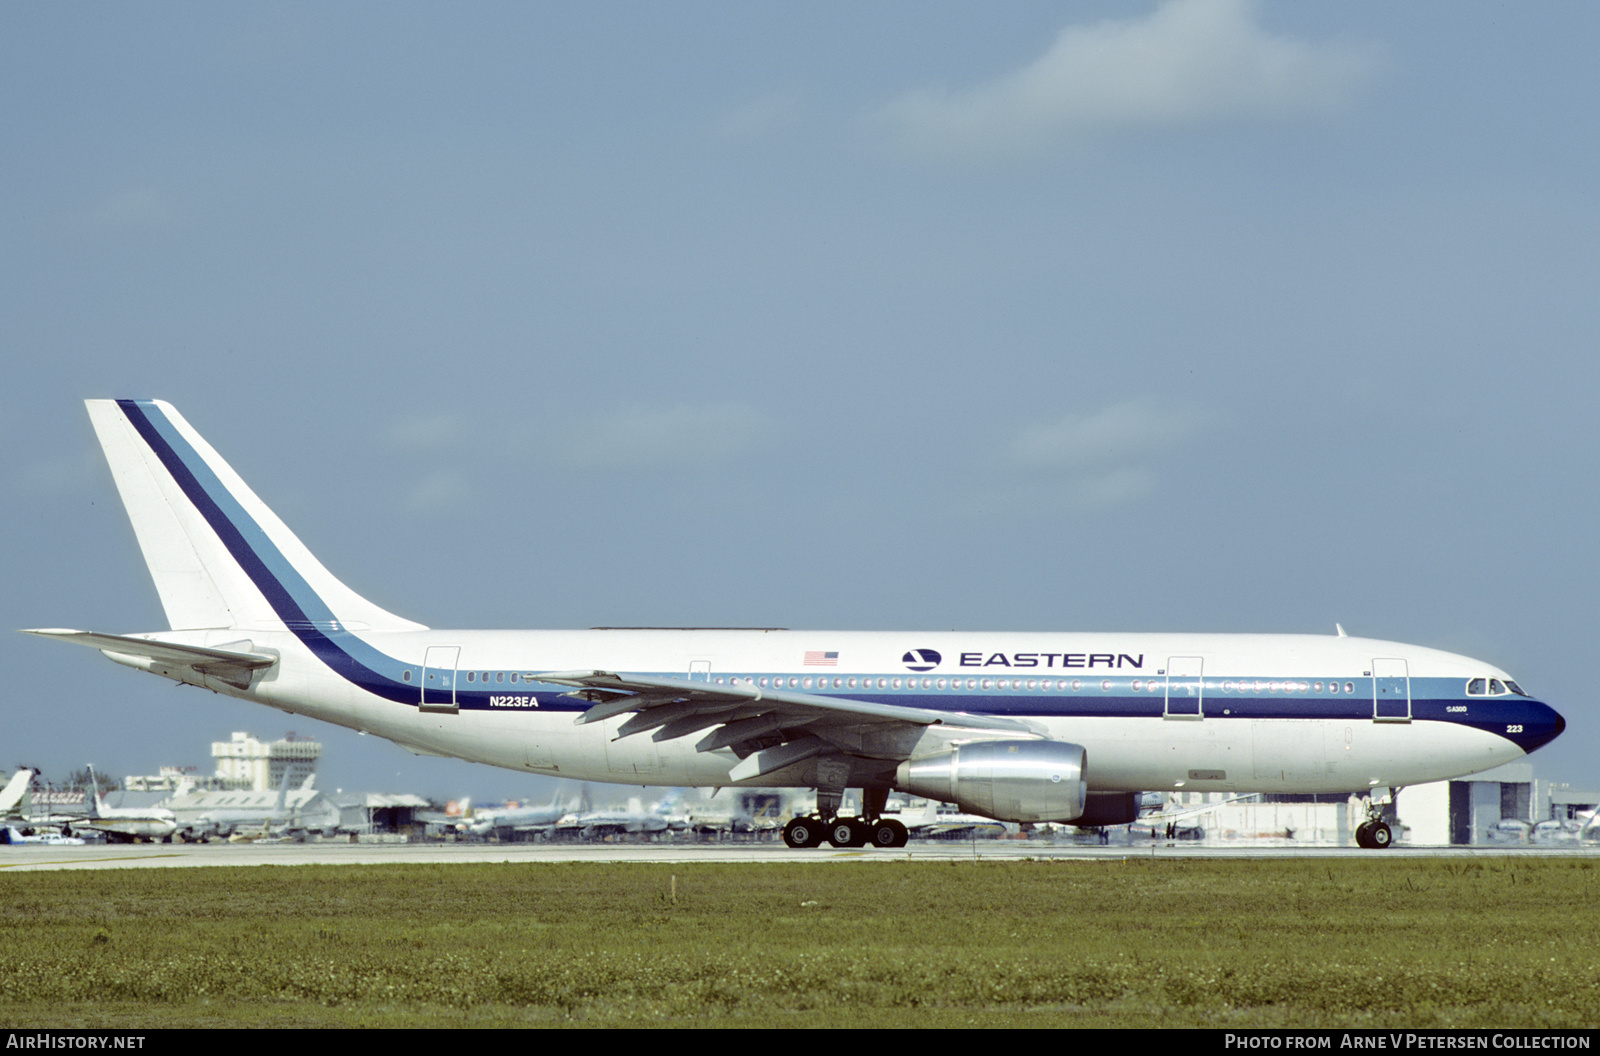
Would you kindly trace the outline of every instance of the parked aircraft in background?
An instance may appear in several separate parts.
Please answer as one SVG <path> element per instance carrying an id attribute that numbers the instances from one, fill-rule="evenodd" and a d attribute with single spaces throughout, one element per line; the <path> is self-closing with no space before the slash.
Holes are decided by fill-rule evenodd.
<path id="1" fill-rule="evenodd" d="M 85 845 L 85 839 L 53 832 L 27 834 L 10 825 L 0 827 L 0 844 Z"/>
<path id="2" fill-rule="evenodd" d="M 911 814 L 901 813 L 898 820 L 907 827 L 911 835 L 923 839 L 943 839 L 948 840 L 1001 837 L 1017 833 L 1021 829 L 1017 824 L 1002 822 L 989 817 L 948 809 L 940 810 L 941 804 L 928 799 L 920 812 Z"/>
<path id="3" fill-rule="evenodd" d="M 595 810 L 590 805 L 589 789 L 585 786 L 581 791 L 579 809 L 563 816 L 553 828 L 553 835 L 590 839 L 621 835 L 655 835 L 671 831 L 680 831 L 688 827 L 688 818 L 680 813 L 681 790 L 674 790 L 653 808 L 646 810 L 640 797 L 629 797 L 627 808 Z"/>
<path id="4" fill-rule="evenodd" d="M 32 782 L 37 773 L 30 768 L 22 767 L 15 773 L 0 793 L 0 819 L 27 820 L 31 812 L 31 798 Z"/>
<path id="5" fill-rule="evenodd" d="M 1533 826 L 1531 841 L 1538 844 L 1563 844 L 1574 845 L 1578 843 L 1582 825 L 1576 822 L 1566 822 L 1552 819 L 1539 822 Z"/>
<path id="6" fill-rule="evenodd" d="M 281 835 L 295 827 L 295 819 L 289 805 L 291 774 L 286 767 L 275 798 L 271 804 L 251 805 L 251 801 L 260 804 L 262 792 L 222 794 L 238 801 L 218 803 L 186 821 L 187 833 L 191 838 L 225 838 L 232 842 L 257 840 L 273 835 Z M 310 791 L 316 776 L 311 773 L 301 784 L 300 791 Z M 215 802 L 218 793 L 203 793 L 202 800 Z"/>
<path id="7" fill-rule="evenodd" d="M 711 790 L 710 795 L 682 806 L 687 829 L 699 836 L 720 836 L 776 832 L 781 826 L 779 821 L 781 801 L 769 793 L 738 789 Z"/>
<path id="8" fill-rule="evenodd" d="M 61 845 L 66 844 L 84 844 L 82 839 L 53 832 L 34 832 L 31 814 L 31 796 L 32 784 L 37 772 L 25 767 L 18 770 L 0 792 L 0 818 L 9 823 L 0 826 L 0 844 L 14 844 L 33 843 Z M 15 822 L 24 828 L 20 829 L 8 822 Z"/>
<path id="9" fill-rule="evenodd" d="M 71 823 L 82 827 L 86 827 L 102 831 L 111 842 L 133 842 L 137 840 L 170 840 L 177 827 L 176 818 L 172 811 L 161 807 L 139 808 L 108 808 L 103 806 L 92 767 L 89 767 L 90 782 L 85 794 L 86 813 L 83 818 Z M 64 834 L 71 835 L 63 828 Z"/>
<path id="10" fill-rule="evenodd" d="M 1491 843 L 1510 844 L 1525 844 L 1530 842 L 1534 826 L 1530 823 L 1522 819 L 1508 818 L 1499 821 L 1489 827 L 1485 834 L 1487 841 Z"/>
<path id="11" fill-rule="evenodd" d="M 547 833 L 565 816 L 570 813 L 570 808 L 558 805 L 559 791 L 548 805 L 485 810 L 469 809 L 457 829 L 480 836 L 496 835 L 503 839 L 514 838 L 518 834 Z"/>
<path id="12" fill-rule="evenodd" d="M 91 400 L 88 408 L 172 629 L 127 635 L 52 628 L 32 632 L 89 646 L 132 668 L 388 738 L 412 750 L 560 777 L 634 784 L 816 788 L 817 814 L 791 820 L 784 834 L 791 846 L 904 844 L 907 828 L 883 810 L 890 790 L 956 803 L 964 811 L 1003 821 L 1107 825 L 1134 821 L 1144 791 L 1369 792 L 1370 815 L 1357 832 L 1363 846 L 1385 847 L 1393 836 L 1379 813 L 1388 789 L 1462 776 L 1518 759 L 1560 735 L 1565 720 L 1491 664 L 1433 649 L 1344 636 L 790 631 L 774 629 L 597 629 L 585 631 L 432 630 L 376 606 L 335 579 L 171 406 L 152 400 Z M 864 790 L 861 817 L 839 815 L 847 789 Z"/>

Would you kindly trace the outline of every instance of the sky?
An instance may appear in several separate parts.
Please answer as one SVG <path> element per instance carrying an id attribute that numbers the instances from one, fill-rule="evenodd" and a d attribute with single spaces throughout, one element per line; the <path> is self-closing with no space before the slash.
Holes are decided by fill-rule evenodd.
<path id="1" fill-rule="evenodd" d="M 1349 633 L 1446 649 L 1496 664 L 1567 716 L 1567 734 L 1534 756 L 1538 777 L 1593 788 L 1599 714 L 1583 671 L 1596 638 L 1599 286 L 1600 8 L 1584 3 L 1027 2 L 742 4 L 678 3 L 0 4 L 0 626 L 161 630 L 159 604 L 80 402 L 89 396 L 169 399 L 337 576 L 381 606 L 434 627 L 780 626 L 789 628 L 1254 632 Z M 240 730 L 322 740 L 321 787 L 489 798 L 545 796 L 542 780 L 466 762 L 415 757 L 384 741 L 127 671 L 82 648 L 4 633 L 0 766 L 35 764 L 56 780 L 87 762 L 115 775 L 210 764 L 210 744 Z"/>

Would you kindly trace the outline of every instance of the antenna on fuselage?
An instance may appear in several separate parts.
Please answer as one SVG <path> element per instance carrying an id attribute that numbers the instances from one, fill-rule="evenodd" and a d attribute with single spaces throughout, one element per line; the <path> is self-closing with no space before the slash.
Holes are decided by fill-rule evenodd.
<path id="1" fill-rule="evenodd" d="M 1348 636 L 1342 625 L 1336 622 L 1336 630 L 1337 636 L 1342 638 Z"/>

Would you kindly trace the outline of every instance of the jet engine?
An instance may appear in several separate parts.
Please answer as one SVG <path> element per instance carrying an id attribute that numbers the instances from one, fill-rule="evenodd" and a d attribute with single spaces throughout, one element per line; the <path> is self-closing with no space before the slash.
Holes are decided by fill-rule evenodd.
<path id="1" fill-rule="evenodd" d="M 1004 821 L 1023 822 L 1072 821 L 1084 813 L 1087 797 L 1086 750 L 1080 745 L 1056 741 L 975 741 L 932 756 L 901 762 L 896 771 L 896 787 L 911 794 L 958 804 L 963 810 Z"/>

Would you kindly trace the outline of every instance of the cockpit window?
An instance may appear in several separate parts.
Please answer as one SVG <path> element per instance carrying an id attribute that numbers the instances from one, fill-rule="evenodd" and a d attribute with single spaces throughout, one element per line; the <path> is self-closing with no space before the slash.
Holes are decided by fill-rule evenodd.
<path id="1" fill-rule="evenodd" d="M 1468 681 L 1466 689 L 1467 695 L 1478 696 L 1497 696 L 1512 693 L 1525 697 L 1530 696 L 1510 679 L 1503 680 L 1492 678 L 1475 678 Z"/>

